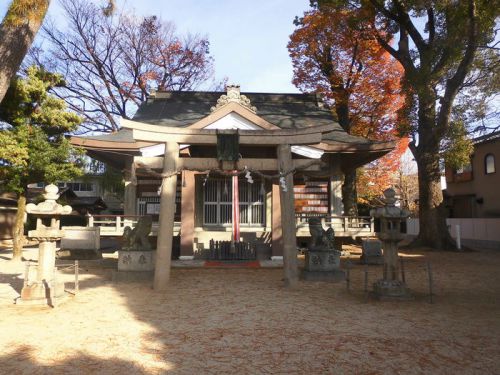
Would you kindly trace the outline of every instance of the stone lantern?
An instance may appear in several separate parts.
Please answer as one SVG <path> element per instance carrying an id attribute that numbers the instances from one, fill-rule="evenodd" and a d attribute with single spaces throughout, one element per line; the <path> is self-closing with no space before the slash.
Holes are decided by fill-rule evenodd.
<path id="1" fill-rule="evenodd" d="M 70 214 L 72 209 L 69 205 L 63 206 L 55 202 L 59 197 L 57 186 L 50 184 L 45 187 L 44 201 L 36 205 L 31 203 L 26 206 L 26 212 L 36 217 L 36 229 L 28 232 L 28 239 L 39 241 L 39 252 L 37 272 L 35 280 L 27 280 L 21 292 L 20 303 L 39 304 L 54 304 L 52 299 L 64 296 L 64 283 L 55 281 L 55 267 L 56 241 L 60 240 L 65 234 L 60 228 L 60 216 Z"/>
<path id="2" fill-rule="evenodd" d="M 402 230 L 402 223 L 405 222 L 409 215 L 408 211 L 395 206 L 396 201 L 394 189 L 390 188 L 384 191 L 385 201 L 385 206 L 370 211 L 370 214 L 380 221 L 380 231 L 376 234 L 382 242 L 384 262 L 383 269 L 383 279 L 377 281 L 374 285 L 374 294 L 381 299 L 406 299 L 411 298 L 410 292 L 403 281 L 399 279 L 399 262 L 397 245 L 405 236 Z"/>

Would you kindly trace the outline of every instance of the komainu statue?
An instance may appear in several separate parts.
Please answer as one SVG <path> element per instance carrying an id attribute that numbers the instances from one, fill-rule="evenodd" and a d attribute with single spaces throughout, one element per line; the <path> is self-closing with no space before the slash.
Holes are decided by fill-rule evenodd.
<path id="1" fill-rule="evenodd" d="M 128 226 L 124 228 L 122 250 L 137 251 L 146 251 L 151 250 L 151 245 L 148 238 L 151 231 L 152 225 L 152 216 L 143 216 L 139 218 L 139 220 L 134 228 L 128 227 Z"/>
<path id="2" fill-rule="evenodd" d="M 334 229 L 330 227 L 325 231 L 322 226 L 321 219 L 316 217 L 313 217 L 308 220 L 310 235 L 311 233 L 311 239 L 309 247 L 309 250 L 314 251 L 334 251 Z"/>

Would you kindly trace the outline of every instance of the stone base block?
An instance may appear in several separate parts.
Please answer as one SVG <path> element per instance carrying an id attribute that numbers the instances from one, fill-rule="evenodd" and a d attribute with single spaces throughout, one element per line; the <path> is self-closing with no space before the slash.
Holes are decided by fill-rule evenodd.
<path id="1" fill-rule="evenodd" d="M 129 282 L 152 281 L 154 277 L 154 271 L 112 271 L 112 282 Z"/>
<path id="2" fill-rule="evenodd" d="M 333 282 L 337 282 L 344 281 L 346 276 L 344 271 L 340 270 L 328 271 L 313 271 L 303 270 L 301 274 L 301 279 L 308 281 L 318 281 Z"/>
<path id="3" fill-rule="evenodd" d="M 272 250 L 271 247 L 265 244 L 259 244 L 255 246 L 256 258 L 258 260 L 267 260 L 271 259 L 272 254 Z"/>
<path id="4" fill-rule="evenodd" d="M 373 284 L 373 294 L 377 299 L 382 300 L 409 300 L 413 299 L 410 290 L 407 288 L 406 284 L 401 281 L 397 280 L 379 280 Z"/>
<path id="5" fill-rule="evenodd" d="M 64 283 L 60 282 L 53 284 L 54 283 L 36 282 L 32 284 L 24 287 L 21 291 L 21 297 L 16 300 L 16 305 L 27 305 L 50 306 L 54 306 L 63 301 L 67 296 Z"/>
<path id="6" fill-rule="evenodd" d="M 128 251 L 120 250 L 118 253 L 118 271 L 139 271 L 143 272 L 148 271 L 153 271 L 155 267 L 155 259 L 156 251 Z"/>
<path id="7" fill-rule="evenodd" d="M 56 258 L 62 260 L 95 260 L 102 259 L 102 253 L 98 250 L 88 249 L 61 249 L 56 252 Z"/>
<path id="8" fill-rule="evenodd" d="M 383 256 L 367 256 L 361 255 L 360 259 L 360 263 L 362 264 L 371 265 L 381 265 L 384 263 L 384 259 Z"/>
<path id="9" fill-rule="evenodd" d="M 305 270 L 311 272 L 334 272 L 339 270 L 340 262 L 340 252 L 335 250 L 327 251 L 319 251 L 307 250 L 305 257 Z"/>
<path id="10" fill-rule="evenodd" d="M 375 265 L 379 265 L 384 263 L 383 255 L 382 250 L 382 244 L 380 240 L 376 239 L 362 239 L 362 254 L 360 260 L 361 264 Z"/>

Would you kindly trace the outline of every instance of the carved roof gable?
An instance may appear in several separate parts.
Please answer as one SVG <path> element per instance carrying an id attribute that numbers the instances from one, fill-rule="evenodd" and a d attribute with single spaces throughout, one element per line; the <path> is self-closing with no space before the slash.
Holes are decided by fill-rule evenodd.
<path id="1" fill-rule="evenodd" d="M 211 112 L 213 112 L 232 102 L 237 103 L 255 113 L 256 113 L 257 109 L 256 107 L 251 105 L 250 99 L 246 95 L 241 95 L 240 90 L 240 85 L 228 85 L 226 87 L 227 93 L 220 96 L 215 106 L 211 107 Z"/>

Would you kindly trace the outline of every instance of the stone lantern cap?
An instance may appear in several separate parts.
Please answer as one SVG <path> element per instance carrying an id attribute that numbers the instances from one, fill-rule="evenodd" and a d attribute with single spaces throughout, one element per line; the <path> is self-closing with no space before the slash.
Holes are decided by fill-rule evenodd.
<path id="1" fill-rule="evenodd" d="M 385 206 L 374 209 L 370 211 L 370 215 L 376 218 L 382 218 L 395 219 L 397 218 L 402 219 L 406 219 L 409 215 L 409 211 L 395 206 L 396 201 L 397 201 L 396 197 L 396 193 L 393 188 L 389 188 L 384 191 L 384 200 Z"/>
<path id="2" fill-rule="evenodd" d="M 67 215 L 72 212 L 72 207 L 68 205 L 59 205 L 56 201 L 59 197 L 58 191 L 59 191 L 58 187 L 54 184 L 50 184 L 45 187 L 45 194 L 43 194 L 45 201 L 35 204 L 31 203 L 26 205 L 26 209 L 27 213 L 32 214 L 36 216 L 52 216 Z"/>

